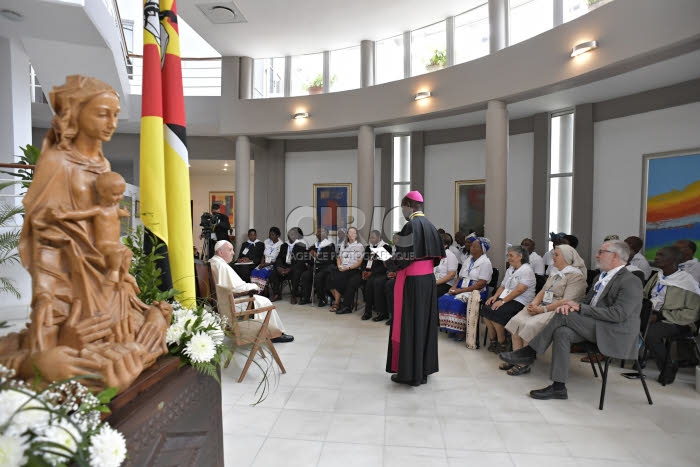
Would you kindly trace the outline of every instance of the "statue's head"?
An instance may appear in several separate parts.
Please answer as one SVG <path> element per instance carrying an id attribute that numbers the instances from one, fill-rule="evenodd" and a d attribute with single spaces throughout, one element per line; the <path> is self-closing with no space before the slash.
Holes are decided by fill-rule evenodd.
<path id="1" fill-rule="evenodd" d="M 73 140 L 79 131 L 79 121 L 80 113 L 84 106 L 94 98 L 108 93 L 119 99 L 117 92 L 108 84 L 98 79 L 79 75 L 67 76 L 65 85 L 55 87 L 50 93 L 51 105 L 55 113 L 51 123 L 53 134 L 52 143 L 62 150 L 69 150 Z"/>

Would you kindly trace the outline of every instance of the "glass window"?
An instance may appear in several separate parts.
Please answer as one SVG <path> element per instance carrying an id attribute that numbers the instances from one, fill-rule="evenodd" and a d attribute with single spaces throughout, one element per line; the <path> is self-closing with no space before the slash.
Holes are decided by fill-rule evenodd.
<path id="1" fill-rule="evenodd" d="M 308 94 L 318 94 L 323 92 L 323 53 L 316 53 L 307 55 L 293 56 L 291 59 L 291 95 L 296 96 Z"/>
<path id="2" fill-rule="evenodd" d="M 563 21 L 566 22 L 570 21 L 584 15 L 592 10 L 613 0 L 563 0 Z"/>
<path id="3" fill-rule="evenodd" d="M 442 21 L 437 23 L 411 32 L 411 76 L 415 76 L 447 67 L 446 44 L 446 22 Z"/>
<path id="4" fill-rule="evenodd" d="M 515 44 L 553 28 L 553 0 L 511 0 L 510 5 L 510 11 L 509 24 L 510 30 L 509 45 Z"/>
<path id="5" fill-rule="evenodd" d="M 410 135 L 403 136 L 394 136 L 393 161 L 392 198 L 391 225 L 390 230 L 393 232 L 401 229 L 405 223 L 400 207 L 401 201 L 406 194 L 410 191 L 410 167 L 411 163 L 410 148 Z"/>
<path id="6" fill-rule="evenodd" d="M 375 82 L 379 84 L 404 78 L 404 53 L 403 34 L 375 42 Z"/>
<path id="7" fill-rule="evenodd" d="M 455 64 L 469 61 L 489 54 L 489 39 L 490 31 L 489 22 L 488 3 L 484 2 L 483 4 L 455 17 L 454 47 L 455 53 Z"/>
<path id="8" fill-rule="evenodd" d="M 284 89 L 285 61 L 284 57 L 258 59 L 254 60 L 253 81 L 253 99 L 261 98 L 284 97 Z"/>
<path id="9" fill-rule="evenodd" d="M 573 125 L 574 121 L 574 117 L 573 113 L 568 113 L 563 115 L 553 116 L 551 120 L 550 173 L 551 175 L 573 172 L 573 138 L 574 130 Z"/>
<path id="10" fill-rule="evenodd" d="M 550 182 L 549 207 L 549 232 L 571 232 L 571 217 L 572 197 L 573 175 L 561 177 L 551 177 Z"/>
<path id="11" fill-rule="evenodd" d="M 333 92 L 360 88 L 360 71 L 361 69 L 360 46 L 356 46 L 330 52 L 330 62 L 329 66 L 330 80 L 330 91 Z"/>

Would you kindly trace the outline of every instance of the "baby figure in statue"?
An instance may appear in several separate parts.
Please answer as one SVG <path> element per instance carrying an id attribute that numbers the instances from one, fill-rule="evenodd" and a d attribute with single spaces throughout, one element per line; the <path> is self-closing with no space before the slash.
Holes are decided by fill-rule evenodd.
<path id="1" fill-rule="evenodd" d="M 32 280 L 31 321 L 24 330 L 0 338 L 0 364 L 15 370 L 19 377 L 28 380 L 39 376 L 46 383 L 84 375 L 95 375 L 101 378 L 80 381 L 94 391 L 115 386 L 120 392 L 129 387 L 142 371 L 167 352 L 165 334 L 170 323 L 172 307 L 166 302 L 146 304 L 139 300 L 135 279 L 127 273 L 132 254 L 119 244 L 119 218 L 125 214 L 117 205 L 125 190 L 124 179 L 113 173 L 101 145 L 110 140 L 116 128 L 120 109 L 119 96 L 109 85 L 97 79 L 76 75 L 67 77 L 65 84 L 54 88 L 49 95 L 55 114 L 43 142 L 33 181 L 23 200 L 25 215 L 19 246 L 20 257 Z"/>
<path id="2" fill-rule="evenodd" d="M 114 284 L 121 280 L 125 280 L 133 285 L 138 290 L 135 279 L 128 272 L 134 254 L 125 245 L 120 242 L 120 218 L 129 217 L 130 213 L 125 209 L 119 207 L 119 203 L 123 198 L 123 194 L 126 188 L 126 184 L 122 176 L 115 172 L 104 172 L 99 175 L 95 182 L 95 187 L 100 199 L 99 205 L 85 210 L 78 210 L 70 212 L 59 211 L 54 213 L 54 217 L 59 220 L 72 220 L 77 221 L 92 218 L 93 228 L 95 239 L 95 244 L 105 257 L 108 269 L 107 282 Z"/>

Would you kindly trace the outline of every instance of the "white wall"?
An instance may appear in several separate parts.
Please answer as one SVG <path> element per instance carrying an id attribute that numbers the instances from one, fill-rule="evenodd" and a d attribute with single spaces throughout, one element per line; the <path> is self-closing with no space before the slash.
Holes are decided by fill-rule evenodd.
<path id="1" fill-rule="evenodd" d="M 313 234 L 313 183 L 352 183 L 352 204 L 357 205 L 357 149 L 347 150 L 303 152 L 286 152 L 285 195 L 285 220 L 288 224 L 285 228 L 291 227 L 297 223 L 291 220 L 290 213 L 294 212 L 293 218 L 297 218 L 300 213 L 304 216 L 299 226 L 307 236 L 307 241 L 312 239 L 308 236 Z M 303 206 L 303 210 L 297 209 Z"/>
<path id="2" fill-rule="evenodd" d="M 441 227 L 453 235 L 456 229 L 455 220 L 455 182 L 462 180 L 485 180 L 485 164 L 486 152 L 484 140 L 426 146 L 425 181 L 426 214 L 437 227 Z M 510 136 L 509 151 L 506 238 L 508 242 L 517 243 L 531 234 L 532 212 L 533 141 L 534 137 L 532 133 Z"/>
<path id="3" fill-rule="evenodd" d="M 646 154 L 700 147 L 700 103 L 695 103 L 597 123 L 594 127 L 594 185 L 592 242 L 595 250 L 607 234 L 618 234 L 622 238 L 631 235 L 641 236 L 640 227 L 642 195 L 643 155 Z"/>

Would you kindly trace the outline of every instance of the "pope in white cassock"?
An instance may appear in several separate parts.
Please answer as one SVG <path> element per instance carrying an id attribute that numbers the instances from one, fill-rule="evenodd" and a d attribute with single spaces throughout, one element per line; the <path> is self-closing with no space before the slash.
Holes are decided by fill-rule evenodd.
<path id="1" fill-rule="evenodd" d="M 243 281 L 229 264 L 233 260 L 234 254 L 234 250 L 232 244 L 225 240 L 220 240 L 215 245 L 215 254 L 209 261 L 216 286 L 230 290 L 235 294 L 253 291 L 258 292 L 260 291 L 257 285 Z M 271 314 L 269 323 L 271 328 L 277 328 L 282 332 L 282 336 L 272 339 L 273 342 L 278 343 L 290 342 L 294 340 L 294 337 L 285 333 L 285 328 L 276 310 L 274 309 L 269 312 Z M 272 306 L 272 302 L 267 298 L 257 294 L 253 295 L 255 308 Z M 255 319 L 264 320 L 267 313 L 260 313 L 255 315 Z M 247 307 L 247 303 L 236 305 L 238 311 L 242 311 Z M 220 300 L 224 297 L 219 297 Z"/>

